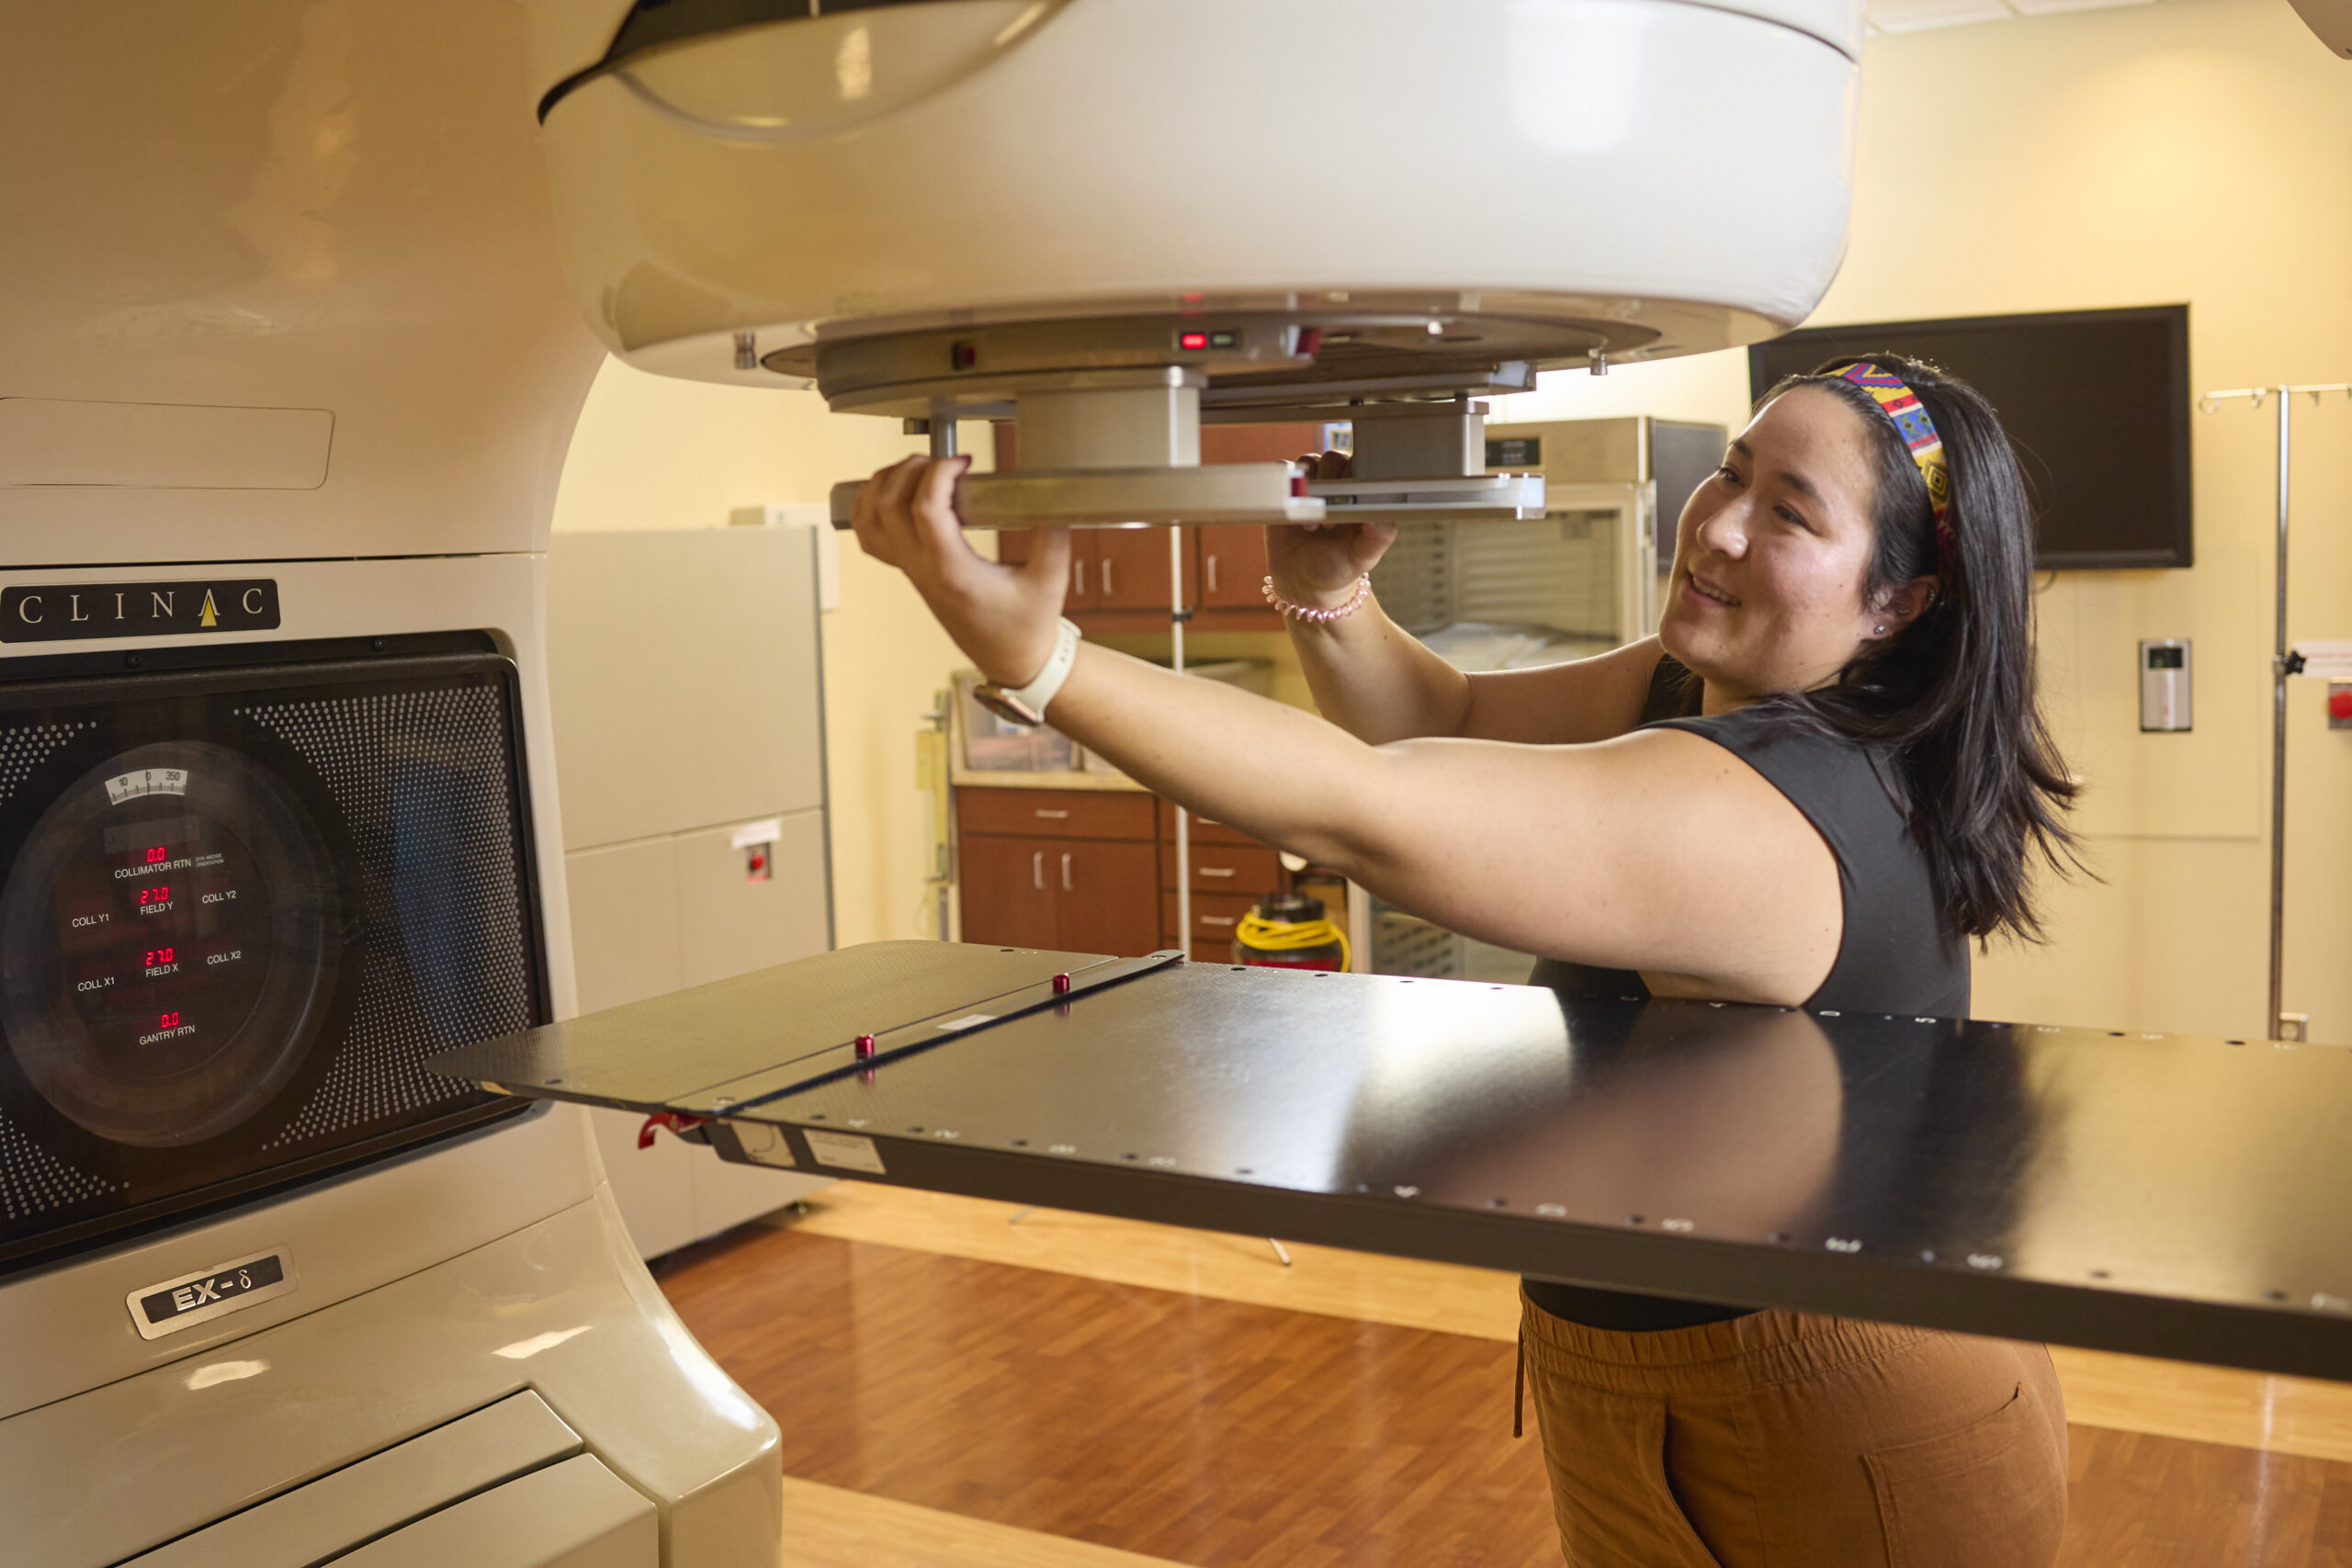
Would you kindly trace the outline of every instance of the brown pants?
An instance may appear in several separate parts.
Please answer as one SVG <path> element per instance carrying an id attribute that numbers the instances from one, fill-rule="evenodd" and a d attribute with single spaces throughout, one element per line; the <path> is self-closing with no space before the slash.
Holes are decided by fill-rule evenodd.
<path id="1" fill-rule="evenodd" d="M 1564 1552 L 1572 1568 L 2045 1568 L 2056 1556 L 2066 1508 L 2066 1431 L 2055 1371 L 2043 1347 L 1774 1311 L 1682 1330 L 1624 1334 L 1568 1324 L 1522 1300 L 1521 1356 L 1536 1407 Z"/>

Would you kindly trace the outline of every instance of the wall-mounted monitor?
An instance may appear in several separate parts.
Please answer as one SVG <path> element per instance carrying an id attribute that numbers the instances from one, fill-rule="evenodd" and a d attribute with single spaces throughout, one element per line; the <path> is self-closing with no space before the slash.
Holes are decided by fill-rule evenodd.
<path id="1" fill-rule="evenodd" d="M 1808 372 L 1833 357 L 1892 351 L 1930 361 L 1974 385 L 1996 406 L 2017 447 L 2039 515 L 2038 569 L 2187 568 L 2193 563 L 2187 305 L 1885 322 L 1803 329 L 1748 348 L 1752 396 L 1759 396 L 1786 375 Z"/>

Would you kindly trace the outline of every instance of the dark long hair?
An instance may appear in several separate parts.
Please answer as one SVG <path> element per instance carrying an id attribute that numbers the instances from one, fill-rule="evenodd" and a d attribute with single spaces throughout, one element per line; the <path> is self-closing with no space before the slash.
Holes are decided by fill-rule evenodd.
<path id="1" fill-rule="evenodd" d="M 1992 405 L 1970 385 L 1928 363 L 1898 354 L 1842 357 L 1772 388 L 1758 407 L 1796 388 L 1816 389 L 1845 402 L 1868 429 L 1875 458 L 1874 546 L 1862 593 L 1871 606 L 1921 575 L 1939 579 L 1934 603 L 1894 636 L 1864 646 L 1832 685 L 1770 700 L 1792 723 L 1865 742 L 1893 758 L 1894 793 L 1960 934 L 1985 939 L 2003 930 L 2030 942 L 2043 939 L 2028 885 L 2032 860 L 2061 873 L 2081 869 L 2075 837 L 2064 817 L 2078 792 L 2042 716 L 2036 682 L 2031 579 L 2035 544 L 2033 507 L 2013 448 Z M 1926 483 L 1895 426 L 1866 391 L 1836 375 L 1860 357 L 1902 378 L 1925 407 L 1942 442 L 1951 479 L 1949 521 L 1955 541 L 1941 559 Z"/>

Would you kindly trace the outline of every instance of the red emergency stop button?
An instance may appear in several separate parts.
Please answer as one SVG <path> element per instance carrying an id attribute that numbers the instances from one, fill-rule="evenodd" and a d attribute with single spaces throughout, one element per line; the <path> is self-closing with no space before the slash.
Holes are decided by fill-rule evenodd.
<path id="1" fill-rule="evenodd" d="M 2338 722 L 2352 721 L 2352 687 L 2331 692 L 2328 701 L 2328 710 L 2331 717 Z"/>

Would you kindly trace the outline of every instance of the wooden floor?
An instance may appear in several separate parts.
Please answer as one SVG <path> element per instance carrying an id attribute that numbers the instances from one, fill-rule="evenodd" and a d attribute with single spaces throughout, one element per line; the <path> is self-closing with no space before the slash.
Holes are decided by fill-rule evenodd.
<path id="1" fill-rule="evenodd" d="M 1493 1277 L 1295 1247 L 1297 1268 L 1283 1269 L 1264 1242 L 1040 1213 L 1012 1226 L 1004 1207 L 844 1185 L 791 1224 L 745 1229 L 663 1260 L 662 1286 L 705 1346 L 780 1421 L 791 1562 L 824 1568 L 942 1568 L 950 1563 L 1061 1568 L 1359 1564 L 1558 1564 L 1535 1439 L 1510 1438 L 1511 1346 L 1491 1330 Z M 2078 1421 L 2073 1428 L 2069 1568 L 2230 1568 L 2258 1563 L 2352 1568 L 2352 1462 Z M 2092 1369 L 2113 1415 L 2131 1416 L 2135 1379 L 2158 1418 L 2132 1425 L 2241 1431 L 2245 1390 L 2287 1380 L 2165 1378 L 2163 1365 L 2115 1358 Z M 2289 1429 L 2324 1449 L 2349 1403 L 2331 1384 L 2288 1388 Z M 1056 1261 L 967 1256 L 988 1251 L 1044 1253 Z M 2191 1385 L 2186 1404 L 2164 1392 L 2174 1380 Z"/>
<path id="2" fill-rule="evenodd" d="M 1218 1298 L 1511 1342 L 1518 1324 L 1517 1280 L 1510 1274 L 1292 1244 L 1279 1255 L 1266 1239 L 1141 1224 L 846 1181 L 826 1189 L 799 1213 L 778 1218 L 805 1233 L 873 1242 Z M 2352 1462 L 2352 1385 L 2177 1363 L 2054 1347 L 2070 1420 L 2081 1424 Z"/>

